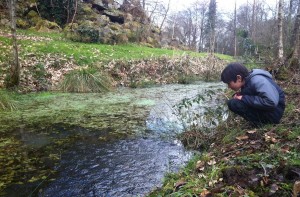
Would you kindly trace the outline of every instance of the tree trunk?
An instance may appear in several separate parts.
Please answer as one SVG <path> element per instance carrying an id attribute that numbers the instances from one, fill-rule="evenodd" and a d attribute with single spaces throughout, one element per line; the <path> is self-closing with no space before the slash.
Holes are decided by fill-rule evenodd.
<path id="1" fill-rule="evenodd" d="M 73 24 L 75 17 L 77 13 L 78 7 L 78 2 L 79 1 L 75 0 L 75 8 L 74 12 L 71 23 L 71 30 L 73 28 Z"/>
<path id="2" fill-rule="evenodd" d="M 237 35 L 236 30 L 237 26 L 236 22 L 237 18 L 236 2 L 235 0 L 235 4 L 234 17 L 234 32 L 233 30 L 234 36 L 234 57 L 238 56 L 237 55 L 237 37 L 236 33 Z"/>
<path id="3" fill-rule="evenodd" d="M 283 15 L 282 17 L 283 13 L 283 0 L 279 0 L 278 9 L 278 62 L 279 60 L 278 64 L 280 64 L 277 66 L 281 66 L 283 63 Z"/>
<path id="4" fill-rule="evenodd" d="M 294 26 L 294 30 L 293 33 L 295 36 L 295 40 L 293 46 L 294 49 L 293 54 L 293 58 L 298 59 L 299 62 L 300 54 L 300 26 L 299 28 L 300 24 L 300 0 L 299 0 L 297 14 Z"/>
<path id="5" fill-rule="evenodd" d="M 251 27 L 252 25 L 251 32 L 251 36 L 254 43 L 255 43 L 256 37 L 255 38 L 256 34 L 256 16 L 255 18 L 256 14 L 256 0 L 253 0 L 252 15 L 252 20 Z"/>
<path id="6" fill-rule="evenodd" d="M 165 21 L 167 17 L 170 7 L 170 1 L 172 0 L 169 0 L 168 3 L 167 8 L 162 21 L 159 29 L 160 34 L 162 32 L 162 28 Z"/>
<path id="7" fill-rule="evenodd" d="M 287 35 L 287 39 L 286 43 L 288 46 L 289 49 L 292 45 L 291 39 L 292 35 L 292 16 L 293 0 L 290 0 L 289 3 L 289 11 L 288 16 L 288 20 L 287 24 L 288 22 Z"/>
<path id="8" fill-rule="evenodd" d="M 216 0 L 210 0 L 209 9 L 208 17 L 209 39 L 209 53 L 214 53 L 215 47 L 215 34 L 216 18 Z"/>
<path id="9" fill-rule="evenodd" d="M 20 69 L 18 57 L 18 50 L 16 34 L 16 26 L 15 7 L 15 0 L 10 0 L 10 6 L 9 4 L 10 11 L 11 23 L 11 27 L 13 50 L 13 62 L 11 66 L 11 74 L 9 82 L 10 83 L 6 85 L 10 88 L 18 86 L 20 81 Z"/>

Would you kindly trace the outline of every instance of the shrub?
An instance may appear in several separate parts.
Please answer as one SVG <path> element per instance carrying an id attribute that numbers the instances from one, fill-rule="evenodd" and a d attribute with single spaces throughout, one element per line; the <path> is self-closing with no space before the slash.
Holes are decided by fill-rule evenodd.
<path id="1" fill-rule="evenodd" d="M 198 149 L 199 147 L 203 148 L 207 148 L 212 143 L 215 138 L 215 127 L 217 127 L 219 123 L 225 120 L 227 116 L 227 108 L 222 102 L 218 103 L 217 98 L 218 97 L 217 92 L 221 92 L 221 88 L 216 90 L 206 90 L 204 94 L 199 94 L 193 98 L 188 98 L 184 99 L 179 103 L 173 106 L 174 112 L 183 128 L 184 131 L 179 137 L 183 144 L 188 148 Z M 218 104 L 213 104 L 217 102 Z"/>
<path id="2" fill-rule="evenodd" d="M 97 43 L 99 40 L 99 29 L 95 28 L 92 23 L 87 22 L 80 25 L 76 24 L 75 23 L 72 27 L 72 30 L 68 24 L 64 30 L 65 36 L 73 41 L 80 42 Z"/>

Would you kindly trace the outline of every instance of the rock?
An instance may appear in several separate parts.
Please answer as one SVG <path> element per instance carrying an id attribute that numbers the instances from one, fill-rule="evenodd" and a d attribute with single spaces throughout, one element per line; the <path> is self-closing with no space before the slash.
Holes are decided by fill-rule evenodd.
<path id="1" fill-rule="evenodd" d="M 115 13 L 106 11 L 105 10 L 103 14 L 107 16 L 110 20 L 111 22 L 115 23 L 124 24 L 125 20 L 123 15 L 120 13 Z"/>
<path id="2" fill-rule="evenodd" d="M 57 23 L 48 21 L 46 20 L 41 20 L 36 24 L 35 29 L 40 32 L 60 32 L 62 30 Z"/>
<path id="3" fill-rule="evenodd" d="M 9 20 L 4 18 L 5 19 L 1 19 L 0 21 L 0 25 L 3 26 L 9 26 L 10 25 L 10 21 Z"/>
<path id="4" fill-rule="evenodd" d="M 16 22 L 16 26 L 19 28 L 24 29 L 26 29 L 30 27 L 30 23 L 29 25 L 28 21 L 24 20 L 20 18 L 18 18 Z"/>

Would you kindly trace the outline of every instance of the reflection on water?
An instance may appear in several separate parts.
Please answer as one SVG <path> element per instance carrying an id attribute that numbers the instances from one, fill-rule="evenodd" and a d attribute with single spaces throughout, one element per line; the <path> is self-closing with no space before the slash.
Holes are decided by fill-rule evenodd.
<path id="1" fill-rule="evenodd" d="M 44 189 L 40 196 L 134 196 L 143 195 L 147 193 L 156 186 L 161 186 L 161 180 L 166 172 L 176 171 L 182 164 L 188 160 L 191 154 L 185 151 L 181 144 L 176 141 L 162 140 L 158 138 L 137 138 L 117 141 L 110 144 L 90 143 L 88 139 L 77 143 L 70 152 L 62 155 L 63 159 L 59 168 L 60 173 L 57 179 Z"/>

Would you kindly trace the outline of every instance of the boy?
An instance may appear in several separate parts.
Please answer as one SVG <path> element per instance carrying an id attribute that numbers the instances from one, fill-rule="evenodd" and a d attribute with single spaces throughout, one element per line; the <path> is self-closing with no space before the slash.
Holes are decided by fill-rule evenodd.
<path id="1" fill-rule="evenodd" d="M 284 93 L 280 87 L 272 80 L 272 75 L 268 72 L 264 70 L 258 69 L 254 69 L 249 73 L 246 67 L 239 63 L 230 63 L 222 72 L 221 76 L 221 80 L 225 83 L 227 83 L 229 88 L 230 88 L 236 92 L 231 99 L 227 103 L 230 110 L 239 115 L 258 126 L 262 124 L 273 123 L 278 124 L 283 114 L 285 107 L 285 97 Z"/>

